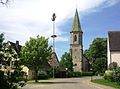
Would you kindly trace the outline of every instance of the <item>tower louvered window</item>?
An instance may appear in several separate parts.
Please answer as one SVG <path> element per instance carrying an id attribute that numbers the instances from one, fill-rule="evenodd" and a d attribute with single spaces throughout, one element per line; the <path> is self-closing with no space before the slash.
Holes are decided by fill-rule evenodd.
<path id="1" fill-rule="evenodd" d="M 77 40 L 77 36 L 75 34 L 74 36 L 74 42 L 78 41 Z"/>

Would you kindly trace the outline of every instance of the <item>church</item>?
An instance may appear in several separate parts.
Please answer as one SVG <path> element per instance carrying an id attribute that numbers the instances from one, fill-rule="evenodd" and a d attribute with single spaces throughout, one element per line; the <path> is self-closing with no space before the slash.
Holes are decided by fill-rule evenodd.
<path id="1" fill-rule="evenodd" d="M 77 10 L 76 8 L 75 17 L 74 15 L 74 20 L 72 28 L 70 32 L 70 51 L 73 61 L 73 71 L 76 72 L 84 72 L 89 70 L 89 64 L 88 60 L 84 57 L 83 52 L 83 40 L 82 35 L 83 37 L 83 32 L 81 28 L 79 17 L 79 15 Z"/>

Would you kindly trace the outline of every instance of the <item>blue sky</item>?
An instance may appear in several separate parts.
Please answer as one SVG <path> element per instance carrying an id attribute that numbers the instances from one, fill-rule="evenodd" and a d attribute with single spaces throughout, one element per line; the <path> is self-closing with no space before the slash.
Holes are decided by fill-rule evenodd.
<path id="1" fill-rule="evenodd" d="M 98 11 L 90 12 L 89 13 L 89 14 L 79 13 L 80 20 L 83 33 L 83 44 L 84 50 L 89 48 L 89 46 L 92 42 L 94 38 L 101 37 L 108 37 L 108 31 L 114 31 L 119 30 L 120 32 L 120 12 L 119 14 L 120 8 L 120 2 L 115 5 L 110 7 L 99 9 Z M 69 33 L 71 29 L 73 21 L 73 18 L 69 19 L 66 23 L 66 24 L 63 25 L 59 28 L 62 29 L 66 32 L 66 36 L 68 36 L 69 38 L 70 34 L 71 33 Z M 68 46 L 70 43 L 71 42 L 66 42 L 62 43 L 63 45 L 64 43 L 64 47 L 60 46 L 61 44 L 61 43 L 57 42 L 56 45 L 56 46 L 61 47 L 61 49 L 60 47 L 62 54 L 63 52 L 62 47 L 63 49 L 67 49 L 68 52 L 70 47 Z"/>
<path id="2" fill-rule="evenodd" d="M 37 35 L 44 36 L 47 38 L 51 38 L 49 40 L 49 44 L 52 44 L 51 33 L 52 35 L 52 24 L 51 17 L 53 12 L 55 12 L 57 16 L 56 21 L 56 33 L 58 37 L 57 36 L 56 43 L 56 51 L 59 59 L 59 61 L 62 54 L 67 51 L 68 53 L 70 46 L 69 47 L 70 41 L 70 32 L 72 27 L 74 14 L 75 14 L 76 4 L 78 9 L 81 25 L 83 32 L 83 45 L 84 49 L 87 49 L 92 42 L 94 38 L 99 37 L 107 37 L 107 35 L 108 31 L 115 30 L 120 30 L 120 12 L 119 14 L 120 8 L 120 1 L 118 0 L 91 0 L 83 0 L 59 0 L 61 1 L 55 0 L 14 0 L 14 2 L 12 1 L 8 4 L 8 8 L 5 7 L 7 6 L 0 5 L 0 18 L 1 16 L 0 23 L 0 33 L 4 32 L 5 34 L 5 41 L 9 40 L 14 42 L 19 39 L 21 45 L 24 45 L 27 40 L 29 40 L 29 37 L 36 37 Z"/>

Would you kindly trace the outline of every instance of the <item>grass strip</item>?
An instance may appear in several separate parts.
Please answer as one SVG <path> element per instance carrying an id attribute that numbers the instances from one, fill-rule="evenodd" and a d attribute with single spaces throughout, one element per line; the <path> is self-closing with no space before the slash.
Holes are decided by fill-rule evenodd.
<path id="1" fill-rule="evenodd" d="M 120 85 L 115 82 L 111 82 L 107 80 L 101 79 L 96 79 L 91 82 L 95 83 L 108 86 L 118 89 L 120 89 Z"/>

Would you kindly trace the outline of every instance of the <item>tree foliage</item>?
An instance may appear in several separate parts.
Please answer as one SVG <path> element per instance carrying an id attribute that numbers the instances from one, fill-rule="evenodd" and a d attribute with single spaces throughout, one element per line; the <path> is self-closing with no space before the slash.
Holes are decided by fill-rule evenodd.
<path id="1" fill-rule="evenodd" d="M 69 72 L 72 72 L 73 70 L 73 65 L 72 58 L 70 54 L 70 53 L 65 52 L 62 56 L 60 62 L 60 66 L 61 66 L 68 69 Z"/>
<path id="2" fill-rule="evenodd" d="M 2 48 L 3 56 L 3 60 L 6 61 L 10 61 L 8 62 L 12 61 L 16 61 L 18 58 L 18 56 L 15 50 L 14 50 L 9 42 L 6 43 L 5 42 Z"/>
<path id="3" fill-rule="evenodd" d="M 0 0 L 0 3 L 2 4 L 6 4 L 10 1 L 8 0 Z"/>
<path id="4" fill-rule="evenodd" d="M 0 50 L 2 48 L 4 39 L 4 34 L 2 32 L 0 35 Z"/>
<path id="5" fill-rule="evenodd" d="M 41 37 L 37 36 L 37 38 L 30 38 L 30 40 L 26 42 L 24 47 L 22 48 L 21 53 L 21 60 L 23 64 L 24 62 L 24 65 L 28 66 L 30 68 L 34 69 L 35 73 L 35 82 L 37 82 L 38 78 L 37 80 L 38 74 L 39 69 L 46 65 L 46 64 L 48 61 L 51 55 L 52 51 L 51 46 L 48 45 L 48 39 L 45 39 L 45 37 Z"/>
<path id="6" fill-rule="evenodd" d="M 117 67 L 117 68 L 110 70 L 106 70 L 104 75 L 104 79 L 108 80 L 109 81 L 118 83 L 120 86 L 120 67 Z M 114 63 L 113 62 L 113 64 L 114 64 Z M 116 63 L 115 64 L 116 66 Z"/>
<path id="7" fill-rule="evenodd" d="M 93 64 L 92 66 L 93 68 L 93 72 L 97 74 L 104 73 L 107 67 L 107 60 L 104 58 L 97 58 Z"/>
<path id="8" fill-rule="evenodd" d="M 9 42 L 3 44 L 3 43 L 3 39 L 1 42 L 2 46 L 0 50 L 0 62 L 1 66 L 0 70 L 1 68 L 0 76 L 3 76 L 1 77 L 0 78 L 0 89 L 17 89 L 19 85 L 20 86 L 22 86 L 25 84 L 20 82 L 23 81 L 24 81 L 23 75 L 23 71 L 22 73 L 18 60 L 18 56 L 15 50 L 14 50 Z M 2 36 L 0 38 L 1 39 L 4 37 Z"/>
<path id="9" fill-rule="evenodd" d="M 9 61 L 9 62 L 14 61 L 18 59 L 18 56 L 15 50 L 14 50 L 9 42 L 5 43 L 3 43 L 4 37 L 3 39 L 4 35 L 5 34 L 1 34 L 0 37 L 0 47 L 1 45 L 0 54 L 0 60 L 1 62 L 5 61 Z M 5 62 L 5 64 L 6 63 L 8 62 Z"/>
<path id="10" fill-rule="evenodd" d="M 107 58 L 107 39 L 105 38 L 95 38 L 90 46 L 90 48 L 86 50 L 85 51 L 84 53 L 87 58 L 89 58 L 89 60 L 96 59 L 96 58 L 100 58 L 104 57 Z"/>
<path id="11" fill-rule="evenodd" d="M 118 66 L 117 62 L 113 62 L 109 64 L 109 69 L 112 70 L 119 68 L 118 67 Z"/>
<path id="12" fill-rule="evenodd" d="M 85 50 L 84 54 L 87 59 L 89 59 L 89 61 L 93 66 L 94 64 L 93 69 L 95 69 L 94 72 L 99 72 L 99 71 L 99 69 L 104 70 L 107 68 L 107 61 L 106 63 L 107 59 L 107 38 L 95 38 L 89 48 L 90 49 Z M 100 66 L 101 64 L 102 66 L 103 67 Z M 104 72 L 102 71 L 100 71 L 100 72 Z M 97 68 L 94 68 L 95 67 Z"/>

